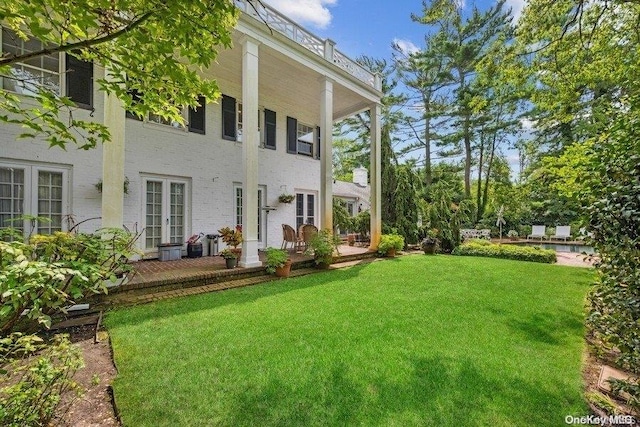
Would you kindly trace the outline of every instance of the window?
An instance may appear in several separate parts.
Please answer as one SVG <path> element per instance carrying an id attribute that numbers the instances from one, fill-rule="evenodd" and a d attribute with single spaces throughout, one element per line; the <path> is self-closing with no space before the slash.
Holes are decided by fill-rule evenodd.
<path id="1" fill-rule="evenodd" d="M 243 104 L 232 97 L 226 95 L 222 95 L 222 138 L 228 140 L 242 142 L 243 126 Z M 258 128 L 260 144 L 263 144 L 269 148 L 275 149 L 275 140 L 276 112 L 264 109 L 266 130 L 263 134 L 262 130 L 263 126 L 262 111 L 258 109 Z"/>
<path id="2" fill-rule="evenodd" d="M 50 234 L 54 232 L 63 230 L 63 217 L 68 214 L 69 196 L 68 169 L 49 165 L 0 163 L 0 228 L 7 227 L 13 227 L 23 231 L 26 235 L 31 233 Z M 49 221 L 29 222 L 20 218 L 25 215 L 48 218 Z"/>
<path id="3" fill-rule="evenodd" d="M 291 117 L 287 117 L 287 152 L 291 154 L 299 154 L 319 158 L 320 150 L 320 142 L 319 138 L 320 134 L 320 128 L 314 129 L 312 126 L 301 123 L 296 119 Z"/>
<path id="4" fill-rule="evenodd" d="M 206 99 L 201 96 L 198 99 L 199 107 L 191 108 L 188 109 L 188 128 L 189 132 L 197 133 L 201 134 L 205 134 L 205 119 Z"/>
<path id="5" fill-rule="evenodd" d="M 7 76 L 2 79 L 2 86 L 6 90 L 25 95 L 35 96 L 42 87 L 59 95 L 63 93 L 83 108 L 92 108 L 93 96 L 93 64 L 76 58 L 69 54 L 56 53 L 48 55 L 42 55 L 18 63 L 12 64 Z M 16 33 L 9 29 L 2 28 L 2 54 L 7 55 L 18 56 L 43 50 L 46 46 L 37 39 L 22 40 Z M 62 69 L 66 78 L 61 79 Z M 64 81 L 64 92 L 62 85 Z"/>

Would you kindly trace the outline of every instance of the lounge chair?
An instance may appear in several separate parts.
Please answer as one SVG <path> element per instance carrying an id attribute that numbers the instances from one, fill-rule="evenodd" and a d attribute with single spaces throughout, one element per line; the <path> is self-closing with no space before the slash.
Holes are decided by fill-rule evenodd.
<path id="1" fill-rule="evenodd" d="M 557 226 L 556 229 L 556 233 L 550 238 L 555 239 L 562 239 L 566 241 L 569 238 L 571 238 L 571 227 L 569 226 Z"/>
<path id="2" fill-rule="evenodd" d="M 540 240 L 546 238 L 546 226 L 544 225 L 533 225 L 531 234 L 527 236 L 527 239 L 532 238 L 540 238 Z"/>

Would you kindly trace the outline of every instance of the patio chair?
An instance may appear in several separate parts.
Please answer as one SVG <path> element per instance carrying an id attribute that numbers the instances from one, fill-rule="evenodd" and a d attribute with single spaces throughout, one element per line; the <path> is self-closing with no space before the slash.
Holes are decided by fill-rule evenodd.
<path id="1" fill-rule="evenodd" d="M 299 227 L 299 239 L 302 245 L 304 245 L 304 251 L 308 248 L 311 240 L 318 232 L 318 228 L 312 224 L 304 224 Z"/>
<path id="2" fill-rule="evenodd" d="M 292 227 L 287 224 L 282 224 L 283 234 L 283 241 L 280 249 L 286 249 L 290 242 L 291 244 L 291 249 L 298 249 L 300 242 L 293 227 Z"/>
<path id="3" fill-rule="evenodd" d="M 569 226 L 557 226 L 556 229 L 556 233 L 550 238 L 555 239 L 562 239 L 566 241 L 569 238 L 571 238 L 571 227 Z"/>
<path id="4" fill-rule="evenodd" d="M 531 234 L 527 236 L 527 239 L 532 238 L 540 238 L 540 240 L 546 238 L 546 226 L 544 225 L 533 225 Z"/>

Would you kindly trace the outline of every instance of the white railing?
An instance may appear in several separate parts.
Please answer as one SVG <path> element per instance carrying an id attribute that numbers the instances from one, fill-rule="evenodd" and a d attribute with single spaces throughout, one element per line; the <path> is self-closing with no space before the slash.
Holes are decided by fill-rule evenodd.
<path id="1" fill-rule="evenodd" d="M 283 34 L 292 40 L 303 46 L 315 54 L 331 61 L 340 68 L 346 71 L 358 79 L 373 87 L 378 89 L 374 74 L 370 72 L 337 50 L 333 49 L 333 45 L 330 41 L 326 41 L 314 35 L 272 8 L 265 6 L 260 2 L 256 2 L 251 0 L 235 0 L 236 7 L 246 14 L 266 24 L 270 28 Z"/>

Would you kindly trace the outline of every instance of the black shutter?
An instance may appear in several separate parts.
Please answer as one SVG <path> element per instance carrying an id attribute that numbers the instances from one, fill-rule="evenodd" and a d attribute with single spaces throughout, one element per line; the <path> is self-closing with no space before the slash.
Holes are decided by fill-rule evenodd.
<path id="1" fill-rule="evenodd" d="M 93 63 L 81 60 L 71 55 L 66 54 L 66 95 L 80 107 L 91 109 L 93 100 Z"/>
<path id="2" fill-rule="evenodd" d="M 236 99 L 222 94 L 222 138 L 224 139 L 236 141 L 237 128 L 236 121 Z"/>
<path id="3" fill-rule="evenodd" d="M 205 134 L 205 110 L 206 100 L 202 95 L 198 99 L 199 107 L 194 108 L 190 107 L 188 111 L 188 122 L 189 120 L 188 128 L 189 132 L 197 133 L 201 134 Z"/>
<path id="4" fill-rule="evenodd" d="M 133 104 L 135 104 L 141 101 L 141 93 L 136 89 L 131 89 L 127 92 L 131 95 Z M 142 121 L 143 118 L 132 112 L 128 110 L 125 113 L 125 117 L 137 120 Z"/>
<path id="5" fill-rule="evenodd" d="M 297 154 L 297 119 L 291 117 L 287 117 L 287 153 Z"/>
<path id="6" fill-rule="evenodd" d="M 316 143 L 316 158 L 319 159 L 320 159 L 321 149 L 321 140 L 320 131 L 321 133 L 320 127 L 316 127 L 317 140 Z"/>
<path id="7" fill-rule="evenodd" d="M 267 148 L 276 149 L 276 114 L 273 110 L 264 109 L 265 127 L 265 147 Z"/>

